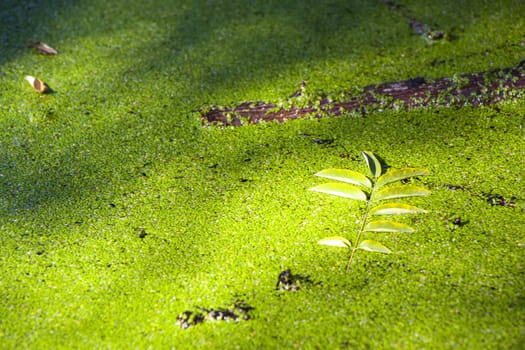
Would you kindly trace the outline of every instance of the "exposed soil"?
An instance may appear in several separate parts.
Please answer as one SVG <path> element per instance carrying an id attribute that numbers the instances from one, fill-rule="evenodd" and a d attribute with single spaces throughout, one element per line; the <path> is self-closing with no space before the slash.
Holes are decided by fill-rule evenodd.
<path id="1" fill-rule="evenodd" d="M 209 309 L 200 307 L 196 307 L 201 311 L 193 311 L 187 310 L 179 314 L 176 322 L 183 330 L 193 326 L 203 323 L 206 321 L 223 321 L 238 322 L 242 320 L 248 320 L 252 317 L 249 314 L 254 308 L 241 300 L 237 300 L 231 306 L 223 308 L 213 309 Z"/>
<path id="2" fill-rule="evenodd" d="M 276 285 L 276 290 L 285 291 L 297 291 L 306 284 L 313 284 L 313 281 L 308 276 L 297 274 L 292 274 L 290 268 L 281 272 L 278 277 L 278 281 Z"/>

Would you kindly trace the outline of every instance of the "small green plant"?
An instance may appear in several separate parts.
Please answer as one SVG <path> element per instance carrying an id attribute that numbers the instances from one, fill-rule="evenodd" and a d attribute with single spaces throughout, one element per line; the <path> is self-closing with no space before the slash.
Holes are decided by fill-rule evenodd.
<path id="1" fill-rule="evenodd" d="M 357 249 L 388 254 L 392 251 L 379 242 L 370 239 L 362 240 L 363 232 L 414 232 L 413 228 L 405 224 L 396 221 L 374 218 L 391 215 L 426 213 L 423 209 L 407 204 L 393 202 L 391 200 L 404 197 L 423 196 L 430 194 L 424 187 L 408 184 L 385 186 L 411 177 L 427 175 L 428 170 L 420 168 L 407 168 L 391 170 L 384 173 L 380 161 L 370 152 L 362 152 L 364 158 L 372 176 L 368 177 L 361 173 L 345 169 L 326 169 L 314 175 L 341 182 L 326 183 L 310 188 L 310 190 L 366 202 L 366 206 L 363 216 L 362 223 L 353 244 L 346 238 L 337 236 L 321 239 L 318 243 L 324 245 L 342 247 L 350 249 L 350 255 L 347 267 L 347 273 L 350 268 Z M 384 201 L 389 201 L 382 204 L 377 204 Z"/>

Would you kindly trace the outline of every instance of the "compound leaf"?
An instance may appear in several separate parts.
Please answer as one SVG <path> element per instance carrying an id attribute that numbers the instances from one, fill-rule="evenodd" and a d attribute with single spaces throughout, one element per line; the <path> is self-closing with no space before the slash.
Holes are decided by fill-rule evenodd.
<path id="1" fill-rule="evenodd" d="M 372 152 L 363 151 L 362 153 L 365 160 L 372 174 L 376 179 L 379 178 L 382 172 L 382 168 L 381 164 Z"/>
<path id="2" fill-rule="evenodd" d="M 419 196 L 425 196 L 430 194 L 430 191 L 422 187 L 413 185 L 402 185 L 400 186 L 388 187 L 378 191 L 374 193 L 371 199 L 373 201 L 377 201 L 398 198 L 404 197 Z"/>
<path id="3" fill-rule="evenodd" d="M 371 215 L 394 215 L 407 214 L 426 213 L 427 211 L 411 205 L 399 203 L 388 203 L 381 205 L 377 206 L 371 209 L 369 213 Z"/>
<path id="4" fill-rule="evenodd" d="M 428 174 L 428 170 L 421 168 L 405 168 L 401 169 L 397 169 L 391 170 L 379 177 L 376 184 L 376 187 L 379 188 L 389 183 L 405 179 L 410 177 L 419 176 L 423 176 Z"/>
<path id="5" fill-rule="evenodd" d="M 337 196 L 353 199 L 363 201 L 367 201 L 367 194 L 357 187 L 346 183 L 326 183 L 324 184 L 318 185 L 314 187 L 310 188 L 310 190 L 334 195 Z"/>
<path id="6" fill-rule="evenodd" d="M 380 243 L 376 241 L 372 240 L 364 240 L 359 244 L 358 248 L 362 250 L 373 252 L 377 252 L 382 253 L 389 254 L 392 252 L 389 249 Z"/>
<path id="7" fill-rule="evenodd" d="M 366 187 L 370 189 L 372 186 L 372 184 L 368 178 L 364 175 L 358 172 L 346 169 L 336 169 L 330 168 L 332 169 L 326 169 L 319 172 L 314 175 L 318 176 L 331 179 Z"/>
<path id="8" fill-rule="evenodd" d="M 376 220 L 370 222 L 365 226 L 364 231 L 381 232 L 406 232 L 410 233 L 415 231 L 413 228 L 405 224 L 393 221 L 387 220 Z"/>
<path id="9" fill-rule="evenodd" d="M 332 236 L 334 237 L 330 237 L 319 240 L 317 243 L 323 245 L 339 247 L 343 247 L 348 248 L 351 246 L 351 242 L 346 239 L 346 238 L 338 236 Z"/>

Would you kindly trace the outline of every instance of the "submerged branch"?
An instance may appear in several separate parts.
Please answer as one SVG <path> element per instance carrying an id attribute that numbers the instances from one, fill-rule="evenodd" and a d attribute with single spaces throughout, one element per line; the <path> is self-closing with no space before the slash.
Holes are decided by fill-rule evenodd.
<path id="1" fill-rule="evenodd" d="M 504 100 L 522 96 L 521 90 L 525 89 L 525 59 L 518 66 L 489 72 L 473 73 L 441 78 L 436 80 L 430 80 L 420 77 L 403 81 L 366 86 L 361 93 L 349 97 L 342 101 L 332 101 L 328 96 L 322 96 L 317 100 L 301 107 L 294 106 L 291 98 L 292 107 L 288 108 L 279 108 L 277 104 L 261 102 L 248 102 L 242 103 L 235 107 L 217 108 L 213 107 L 200 113 L 203 124 L 208 125 L 233 126 L 239 126 L 269 121 L 282 121 L 307 117 L 339 116 L 351 112 L 358 112 L 366 114 L 368 110 L 391 109 L 408 109 L 422 107 L 442 107 L 491 104 Z"/>

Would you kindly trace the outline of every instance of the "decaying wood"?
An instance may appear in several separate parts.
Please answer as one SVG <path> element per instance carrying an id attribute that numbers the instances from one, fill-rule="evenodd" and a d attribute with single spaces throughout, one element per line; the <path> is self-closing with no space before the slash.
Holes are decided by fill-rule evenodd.
<path id="1" fill-rule="evenodd" d="M 55 49 L 44 43 L 40 42 L 28 42 L 27 45 L 37 50 L 42 54 L 47 55 L 57 55 L 58 53 L 59 52 Z"/>
<path id="2" fill-rule="evenodd" d="M 305 107 L 293 107 L 286 109 L 279 109 L 275 103 L 253 102 L 242 103 L 235 107 L 219 108 L 210 108 L 206 111 L 201 113 L 202 122 L 207 125 L 240 126 L 249 123 L 259 123 L 265 121 L 281 121 L 306 117 L 338 116 L 342 114 L 355 111 L 365 113 L 371 109 L 407 109 L 421 107 L 440 107 L 490 104 L 495 103 L 507 98 L 514 98 L 524 95 L 520 90 L 525 89 L 525 59 L 518 66 L 510 68 L 488 72 L 466 74 L 432 80 L 419 77 L 404 81 L 366 86 L 361 93 L 350 97 L 344 101 L 334 102 L 323 96 Z"/>

